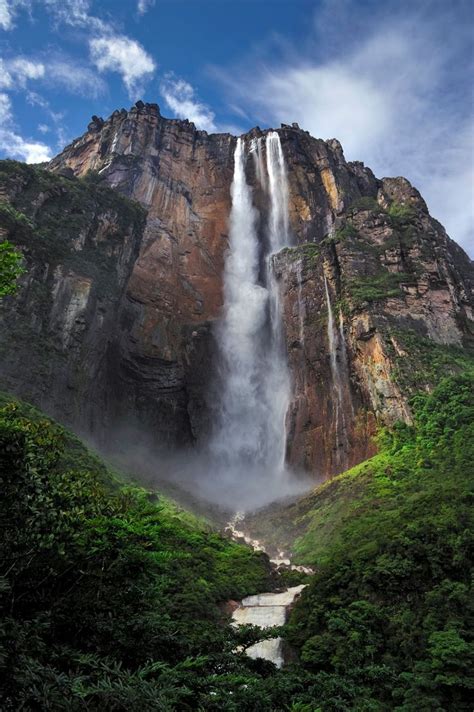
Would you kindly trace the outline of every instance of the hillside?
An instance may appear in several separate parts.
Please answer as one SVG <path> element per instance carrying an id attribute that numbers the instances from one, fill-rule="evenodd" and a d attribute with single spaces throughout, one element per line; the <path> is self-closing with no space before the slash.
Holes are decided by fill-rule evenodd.
<path id="1" fill-rule="evenodd" d="M 266 557 L 220 537 L 203 521 L 185 512 L 164 497 L 127 484 L 73 435 L 34 409 L 3 395 L 0 408 L 1 520 L 1 578 L 2 620 L 0 631 L 1 710 L 65 709 L 138 709 L 194 709 L 202 694 L 202 705 L 212 689 L 220 689 L 219 680 L 211 681 L 220 668 L 225 690 L 225 673 L 247 668 L 230 652 L 242 638 L 228 627 L 218 604 L 275 586 Z"/>
<path id="2" fill-rule="evenodd" d="M 4 614 L 1 631 L 2 709 L 101 710 L 290 710 L 301 712 L 320 710 L 468 710 L 472 684 L 472 597 L 469 592 L 472 557 L 473 372 L 444 380 L 431 395 L 419 396 L 414 402 L 414 427 L 402 426 L 384 434 L 381 454 L 327 484 L 280 517 L 298 524 L 300 537 L 293 546 L 298 559 L 315 565 L 316 572 L 282 633 L 302 658 L 282 671 L 232 652 L 240 642 L 256 640 L 252 632 L 237 633 L 225 625 L 217 603 L 275 586 L 264 556 L 218 537 L 208 526 L 155 493 L 126 485 L 76 438 L 31 408 L 3 396 L 1 413 L 2 501 L 2 603 Z"/>

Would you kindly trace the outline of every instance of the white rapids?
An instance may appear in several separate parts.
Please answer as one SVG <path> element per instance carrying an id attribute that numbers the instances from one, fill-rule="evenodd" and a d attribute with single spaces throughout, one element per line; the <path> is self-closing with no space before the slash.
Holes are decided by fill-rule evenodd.
<path id="1" fill-rule="evenodd" d="M 301 585 L 289 588 L 285 591 L 280 593 L 264 593 L 246 597 L 241 602 L 239 607 L 232 613 L 233 625 L 255 625 L 262 629 L 285 625 L 289 607 L 301 593 L 306 585 Z M 278 637 L 258 642 L 246 649 L 246 654 L 253 659 L 261 658 L 271 661 L 280 669 L 284 663 L 282 639 Z"/>

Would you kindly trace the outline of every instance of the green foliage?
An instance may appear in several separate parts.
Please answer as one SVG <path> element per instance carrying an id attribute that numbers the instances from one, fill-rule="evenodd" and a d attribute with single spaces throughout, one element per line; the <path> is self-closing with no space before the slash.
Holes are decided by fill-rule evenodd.
<path id="1" fill-rule="evenodd" d="M 394 227 L 401 228 L 405 227 L 407 223 L 410 223 L 416 215 L 414 208 L 410 205 L 398 203 L 393 201 L 388 208 L 387 212 L 391 219 L 392 224 Z"/>
<path id="2" fill-rule="evenodd" d="M 474 661 L 473 632 L 474 612 L 471 586 L 473 530 L 472 497 L 474 450 L 474 375 L 466 374 L 444 380 L 431 395 L 418 395 L 413 402 L 415 417 L 413 427 L 399 426 L 383 438 L 383 451 L 365 464 L 349 471 L 324 487 L 320 496 L 324 503 L 314 512 L 315 526 L 307 528 L 296 546 L 305 562 L 315 564 L 317 572 L 293 613 L 289 638 L 300 650 L 304 668 L 339 691 L 339 703 L 326 696 L 323 709 L 425 710 L 438 709 L 469 710 L 474 680 L 471 667 Z M 321 546 L 321 526 L 332 520 L 332 531 Z"/>
<path id="3" fill-rule="evenodd" d="M 380 206 L 375 198 L 365 196 L 355 200 L 350 206 L 349 210 L 352 212 L 366 211 L 377 212 L 383 212 L 383 208 Z"/>
<path id="4" fill-rule="evenodd" d="M 0 298 L 15 293 L 17 287 L 16 280 L 25 272 L 21 264 L 22 260 L 21 252 L 20 254 L 9 241 L 4 241 L 0 243 Z M 0 203 L 0 208 L 2 207 Z"/>
<path id="5" fill-rule="evenodd" d="M 465 371 L 474 368 L 474 353 L 468 349 L 453 345 L 439 344 L 408 330 L 398 330 L 389 332 L 386 339 L 387 349 L 396 366 L 394 370 L 394 377 L 398 384 L 405 393 L 413 394 L 437 383 L 442 376 L 454 375 Z"/>
<path id="6" fill-rule="evenodd" d="M 401 296 L 400 284 L 405 283 L 409 283 L 413 282 L 413 276 L 409 274 L 400 272 L 390 272 L 386 270 L 377 274 L 365 277 L 360 277 L 349 282 L 347 287 L 355 306 L 359 307 L 365 302 L 374 302 L 379 300 Z"/>
<path id="7" fill-rule="evenodd" d="M 374 710 L 407 712 L 436 709 L 468 710 L 472 685 L 472 595 L 469 587 L 472 562 L 472 464 L 474 460 L 473 375 L 465 374 L 443 381 L 433 393 L 414 397 L 414 426 L 400 425 L 380 436 L 381 453 L 313 492 L 300 515 L 305 521 L 296 546 L 297 558 L 317 568 L 282 635 L 299 651 L 301 659 L 280 672 L 264 661 L 252 661 L 234 650 L 278 631 L 234 630 L 226 625 L 218 602 L 273 587 L 263 557 L 218 536 L 203 523 L 160 496 L 122 484 L 95 455 L 84 448 L 78 439 L 31 409 L 0 396 L 0 469 L 2 482 L 0 599 L 4 613 L 0 627 L 0 695 L 2 710 L 207 710 L 283 712 Z"/>
<path id="8" fill-rule="evenodd" d="M 334 241 L 338 242 L 344 240 L 348 238 L 354 238 L 358 237 L 358 232 L 357 230 L 351 221 L 346 221 L 343 227 L 339 228 L 334 235 Z"/>
<path id="9" fill-rule="evenodd" d="M 2 490 L 0 560 L 0 598 L 3 614 L 0 630 L 0 694 L 2 710 L 33 709 L 155 709 L 151 704 L 163 703 L 163 709 L 191 709 L 217 671 L 222 675 L 237 670 L 251 678 L 247 664 L 255 664 L 231 652 L 238 645 L 256 639 L 253 630 L 238 632 L 224 625 L 218 603 L 272 587 L 266 558 L 219 536 L 193 516 L 185 514 L 169 501 L 136 487 L 122 487 L 100 460 L 86 450 L 75 437 L 31 409 L 11 401 L 0 410 L 0 469 Z"/>
<path id="10" fill-rule="evenodd" d="M 0 226 L 6 230 L 12 243 L 25 249 L 25 254 L 34 258 L 35 262 L 44 262 L 54 266 L 60 263 L 87 277 L 95 278 L 102 291 L 106 292 L 111 289 L 117 250 L 127 233 L 142 234 L 146 213 L 142 206 L 101 183 L 99 175 L 90 172 L 82 179 L 64 177 L 41 168 L 4 159 L 0 164 L 0 187 L 13 193 L 12 204 L 0 204 Z M 108 231 L 107 240 L 95 241 L 97 230 L 104 219 L 116 226 L 116 232 Z M 38 201 L 41 201 L 41 210 L 37 210 Z M 10 191 L 12 184 L 16 189 Z"/>

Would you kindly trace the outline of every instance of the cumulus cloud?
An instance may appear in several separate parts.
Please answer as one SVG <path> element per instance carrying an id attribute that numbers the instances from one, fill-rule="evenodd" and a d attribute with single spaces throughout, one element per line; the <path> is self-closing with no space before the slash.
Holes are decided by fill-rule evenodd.
<path id="1" fill-rule="evenodd" d="M 137 98 L 142 90 L 144 82 L 151 78 L 156 66 L 152 58 L 138 42 L 125 36 L 111 36 L 91 39 L 89 43 L 92 62 L 96 65 L 100 72 L 112 71 L 120 74 L 129 94 L 132 99 Z"/>
<path id="2" fill-rule="evenodd" d="M 0 93 L 0 149 L 9 157 L 22 160 L 28 163 L 37 163 L 50 160 L 51 156 L 51 152 L 49 148 L 46 144 L 25 139 L 17 133 L 14 128 L 10 97 L 4 93 Z"/>
<path id="3" fill-rule="evenodd" d="M 182 79 L 174 77 L 174 75 L 168 75 L 161 84 L 160 91 L 167 105 L 178 118 L 188 119 L 194 123 L 198 129 L 205 130 L 209 132 L 216 131 L 215 115 L 208 106 L 199 101 L 192 86 L 187 82 Z"/>
<path id="4" fill-rule="evenodd" d="M 259 121 L 269 124 L 298 122 L 315 136 L 340 139 L 348 160 L 363 160 L 379 175 L 406 175 L 423 194 L 433 215 L 441 221 L 455 240 L 467 247 L 474 231 L 472 204 L 474 177 L 474 148 L 472 124 L 465 86 L 458 80 L 463 68 L 470 63 L 469 39 L 461 18 L 443 12 L 441 3 L 431 4 L 437 11 L 433 17 L 414 12 L 404 3 L 400 11 L 367 18 L 358 4 L 345 2 L 338 5 L 337 18 L 333 12 L 317 16 L 316 29 L 308 48 L 281 53 L 281 44 L 270 57 L 253 61 L 251 67 L 245 67 L 221 77 L 228 87 L 231 101 L 251 108 Z M 338 37 L 334 33 L 334 24 L 338 30 Z M 459 7 L 469 5 L 460 1 Z"/>

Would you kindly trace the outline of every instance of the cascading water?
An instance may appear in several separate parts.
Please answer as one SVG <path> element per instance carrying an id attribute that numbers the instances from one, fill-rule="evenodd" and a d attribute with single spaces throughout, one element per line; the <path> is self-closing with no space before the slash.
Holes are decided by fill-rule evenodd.
<path id="1" fill-rule="evenodd" d="M 267 438 L 267 412 L 261 396 L 262 385 L 261 372 L 264 349 L 262 334 L 264 329 L 268 299 L 268 291 L 258 283 L 259 271 L 259 253 L 256 229 L 256 212 L 253 206 L 251 190 L 245 178 L 245 144 L 239 137 L 234 154 L 234 174 L 231 188 L 232 206 L 230 217 L 229 250 L 225 264 L 224 281 L 224 315 L 218 332 L 218 342 L 221 354 L 223 378 L 217 425 L 211 444 L 211 452 L 230 467 L 255 463 L 266 457 L 264 451 Z"/>
<path id="2" fill-rule="evenodd" d="M 273 269 L 273 255 L 290 244 L 288 200 L 288 186 L 285 162 L 278 132 L 269 132 L 266 137 L 266 164 L 268 176 L 268 188 L 270 203 L 268 230 L 269 253 L 267 257 L 267 280 L 269 295 L 271 339 L 271 355 L 267 376 L 267 397 L 272 407 L 273 431 L 273 438 L 279 465 L 278 472 L 280 476 L 284 473 L 286 452 L 286 415 L 290 402 L 291 386 L 282 328 L 279 287 Z"/>
<path id="3" fill-rule="evenodd" d="M 269 229 L 270 249 L 271 253 L 275 253 L 289 244 L 288 186 L 284 157 L 278 132 L 269 132 L 266 138 L 266 161 L 268 176 L 270 203 Z"/>
<path id="4" fill-rule="evenodd" d="M 337 443 L 336 458 L 337 463 L 341 468 L 345 468 L 347 464 L 346 449 L 347 451 L 347 427 L 344 404 L 344 391 L 346 387 L 347 359 L 343 329 L 343 324 L 340 318 L 339 330 L 335 325 L 334 318 L 327 279 L 324 274 L 324 283 L 328 314 L 327 332 L 330 356 L 331 375 L 335 391 L 334 408 L 334 429 L 336 436 Z M 338 347 L 341 351 L 343 356 L 343 373 L 341 370 L 338 358 Z"/>
<path id="5" fill-rule="evenodd" d="M 266 165 L 262 158 L 262 143 L 257 141 L 251 145 L 261 184 L 268 187 L 269 213 L 266 255 L 256 229 L 257 214 L 252 202 L 252 191 L 245 177 L 246 154 L 244 141 L 238 138 L 234 156 L 234 175 L 231 189 L 232 203 L 230 218 L 229 247 L 224 273 L 224 314 L 217 333 L 221 365 L 221 389 L 214 430 L 210 442 L 211 456 L 245 486 L 273 487 L 275 496 L 282 494 L 281 485 L 285 477 L 286 430 L 285 419 L 290 399 L 290 382 L 282 333 L 277 284 L 273 271 L 272 255 L 289 243 L 288 196 L 285 164 L 278 133 L 270 132 L 265 141 Z M 266 266 L 265 275 L 261 275 L 259 267 L 262 256 Z M 265 166 L 268 180 L 262 176 Z"/>
<path id="6" fill-rule="evenodd" d="M 256 176 L 260 186 L 266 190 L 267 186 L 267 178 L 264 161 L 263 150 L 263 137 L 253 138 L 251 142 L 249 151 L 252 155 L 254 163 Z"/>

